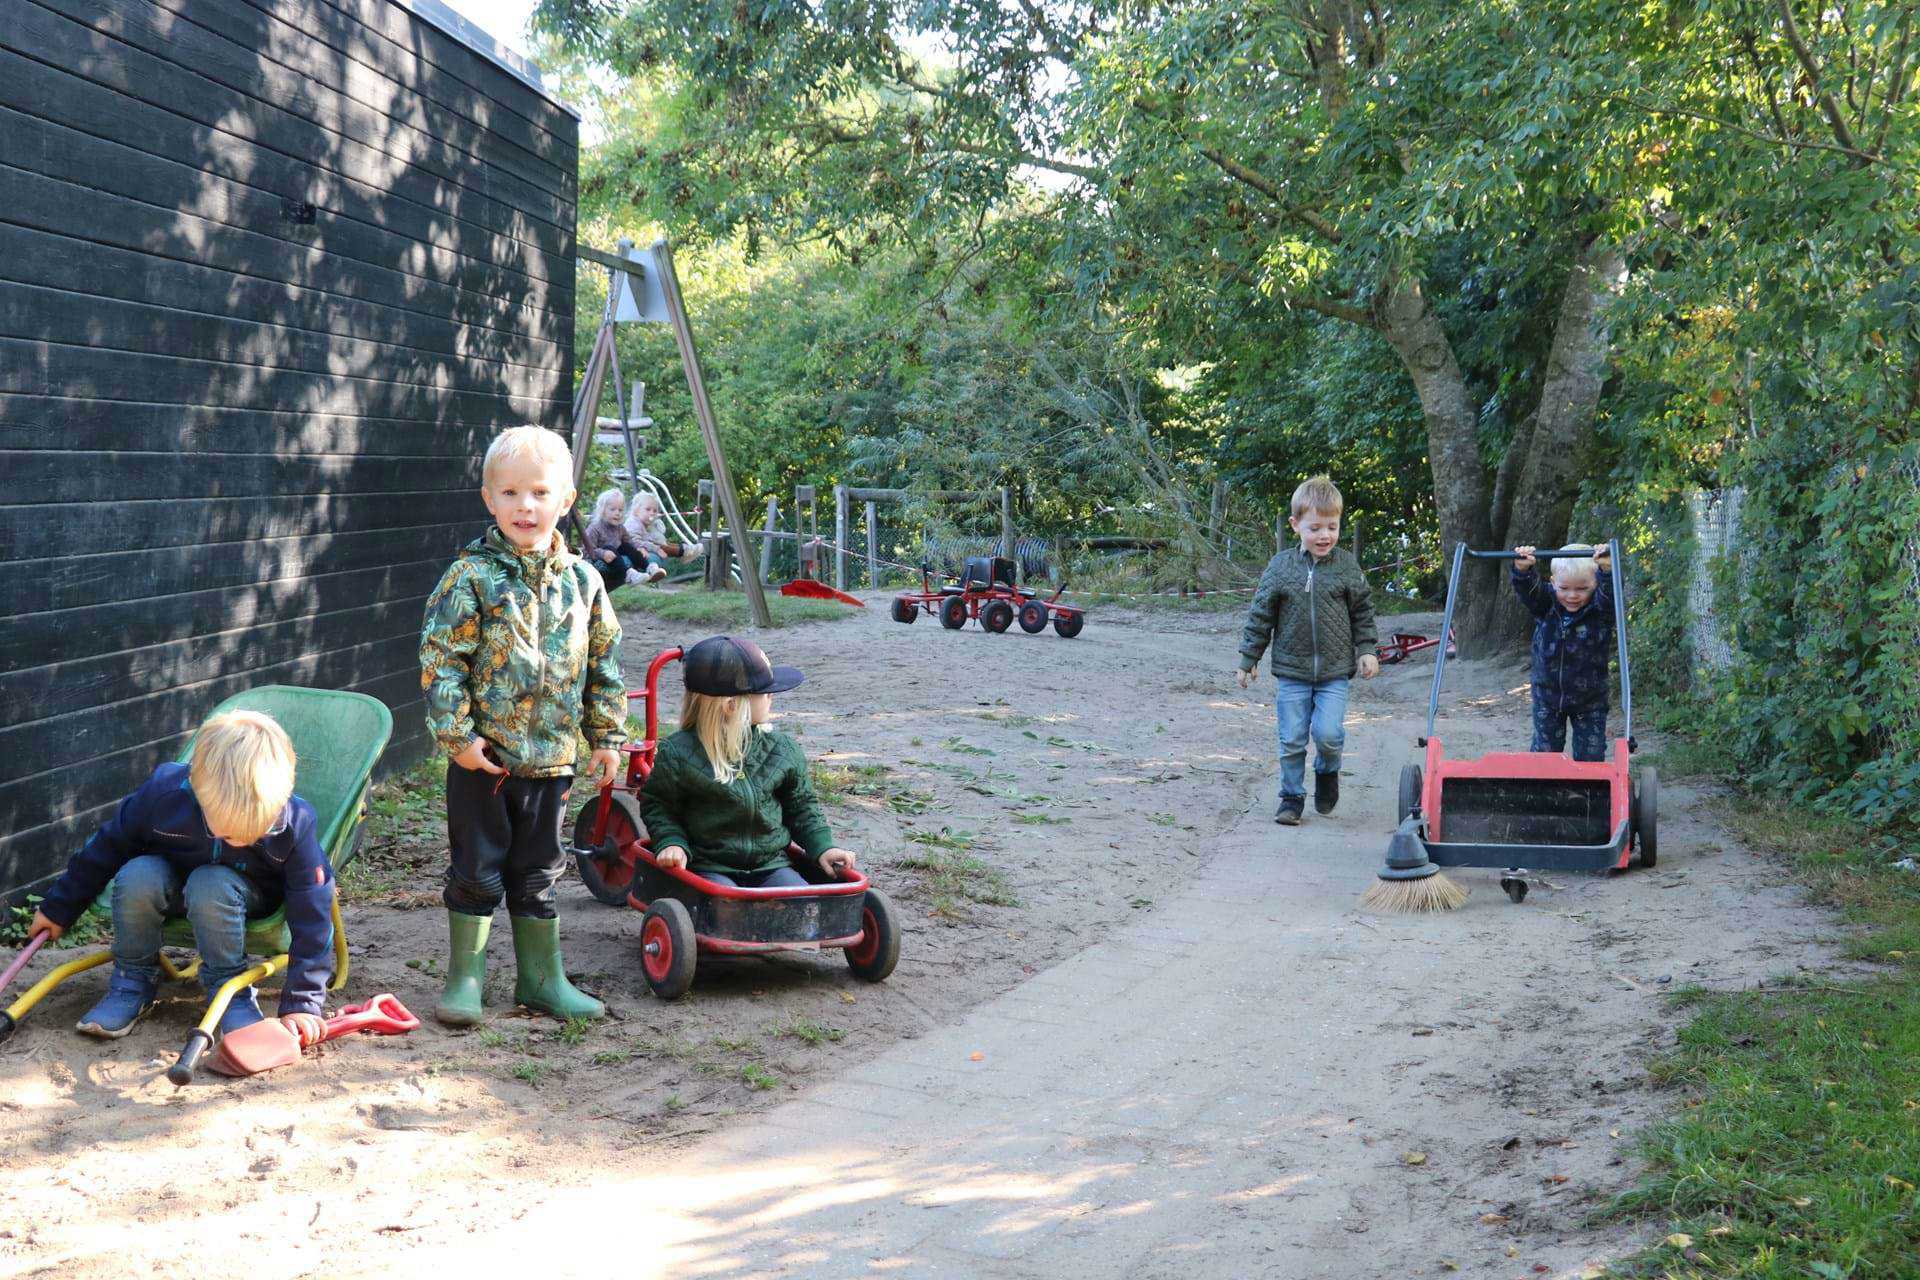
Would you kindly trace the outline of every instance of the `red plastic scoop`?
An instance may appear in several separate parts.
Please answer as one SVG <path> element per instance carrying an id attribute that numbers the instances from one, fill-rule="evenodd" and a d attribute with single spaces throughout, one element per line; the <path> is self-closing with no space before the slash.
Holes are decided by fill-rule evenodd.
<path id="1" fill-rule="evenodd" d="M 296 1062 L 302 1057 L 298 1036 L 277 1018 L 270 1018 L 223 1036 L 210 1063 L 213 1070 L 232 1076 L 252 1075 Z M 340 1013 L 326 1020 L 322 1043 L 360 1031 L 380 1035 L 395 1035 L 411 1032 L 421 1023 L 393 994 L 387 993 L 343 1009 Z"/>

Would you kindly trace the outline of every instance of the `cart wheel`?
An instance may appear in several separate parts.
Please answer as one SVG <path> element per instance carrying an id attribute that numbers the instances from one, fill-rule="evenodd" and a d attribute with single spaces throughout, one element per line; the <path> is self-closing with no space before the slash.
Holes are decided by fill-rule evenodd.
<path id="1" fill-rule="evenodd" d="M 1080 634 L 1084 624 L 1084 614 L 1076 610 L 1063 610 L 1055 616 L 1053 624 L 1057 634 L 1062 638 L 1071 639 Z"/>
<path id="2" fill-rule="evenodd" d="M 1639 852 L 1639 867 L 1652 868 L 1657 865 L 1657 815 L 1659 786 L 1657 769 L 1649 768 L 1643 771 L 1633 790 L 1633 825 Z"/>
<path id="3" fill-rule="evenodd" d="M 697 957 L 697 942 L 690 914 L 684 904 L 673 898 L 658 898 L 649 906 L 643 917 L 641 940 L 643 972 L 650 987 L 659 999 L 671 1001 L 685 994 L 692 984 Z"/>
<path id="4" fill-rule="evenodd" d="M 1414 764 L 1405 764 L 1400 772 L 1397 811 L 1397 820 L 1404 820 L 1420 808 L 1423 783 L 1423 772 L 1421 766 Z"/>
<path id="5" fill-rule="evenodd" d="M 868 982 L 877 983 L 887 978 L 895 968 L 899 953 L 899 936 L 888 899 L 879 891 L 869 888 L 864 897 L 862 920 L 863 937 L 860 943 L 845 950 L 846 960 L 854 976 Z"/>
<path id="6" fill-rule="evenodd" d="M 1046 629 L 1049 617 L 1047 606 L 1037 601 L 1029 600 L 1021 606 L 1018 616 L 1019 625 L 1025 633 L 1036 634 Z"/>
<path id="7" fill-rule="evenodd" d="M 608 814 L 605 839 L 596 845 L 592 839 L 599 803 L 598 792 L 593 793 L 576 818 L 573 833 L 573 845 L 580 877 L 596 901 L 611 906 L 626 906 L 634 869 L 619 860 L 618 852 L 627 842 L 644 837 L 644 827 L 640 819 L 637 800 L 627 791 L 614 790 Z"/>
<path id="8" fill-rule="evenodd" d="M 1014 621 L 1014 610 L 1009 603 L 997 600 L 989 603 L 982 611 L 981 618 L 983 627 L 990 632 L 997 634 L 1006 632 Z"/>
<path id="9" fill-rule="evenodd" d="M 1528 890 L 1528 882 L 1523 879 L 1508 877 L 1502 877 L 1499 882 L 1500 886 L 1514 904 L 1519 904 L 1525 901 Z"/>
<path id="10" fill-rule="evenodd" d="M 941 605 L 940 620 L 943 627 L 956 630 L 964 627 L 968 619 L 967 605 L 963 596 L 948 596 Z"/>
<path id="11" fill-rule="evenodd" d="M 891 615 L 894 621 L 905 624 L 912 624 L 916 619 L 919 609 L 914 603 L 902 597 L 895 597 L 891 606 Z"/>

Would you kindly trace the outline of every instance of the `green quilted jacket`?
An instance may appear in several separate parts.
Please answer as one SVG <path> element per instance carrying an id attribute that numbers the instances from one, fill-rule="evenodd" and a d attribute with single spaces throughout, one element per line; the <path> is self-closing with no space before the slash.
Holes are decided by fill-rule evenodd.
<path id="1" fill-rule="evenodd" d="M 778 731 L 758 730 L 752 733 L 740 775 L 725 785 L 715 779 L 712 764 L 695 733 L 683 729 L 662 741 L 641 795 L 641 816 L 654 850 L 676 845 L 688 850 L 690 869 L 752 874 L 785 865 L 788 844 L 797 844 L 815 858 L 833 846 L 833 837 L 814 792 L 805 755 L 794 739 Z"/>
<path id="2" fill-rule="evenodd" d="M 429 731 L 450 755 L 463 751 L 476 735 L 487 740 L 502 764 L 515 776 L 540 778 L 572 775 L 581 734 L 593 749 L 619 747 L 625 740 L 626 698 L 620 666 L 621 628 L 599 573 L 565 548 L 557 535 L 550 551 L 521 554 L 494 527 L 460 553 L 428 600 L 419 649 Z"/>
<path id="3" fill-rule="evenodd" d="M 1241 670 L 1252 671 L 1271 643 L 1271 670 L 1275 676 L 1309 682 L 1353 677 L 1359 655 L 1377 647 L 1377 635 L 1370 589 L 1356 557 L 1338 546 L 1323 560 L 1315 561 L 1303 547 L 1296 546 L 1274 556 L 1263 574 L 1246 621 L 1239 650 Z"/>

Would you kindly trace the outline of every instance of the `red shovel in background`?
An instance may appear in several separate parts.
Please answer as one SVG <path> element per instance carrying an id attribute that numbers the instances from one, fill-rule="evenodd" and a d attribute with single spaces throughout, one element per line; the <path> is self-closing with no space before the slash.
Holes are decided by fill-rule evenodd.
<path id="1" fill-rule="evenodd" d="M 302 1053 L 298 1035 L 275 1017 L 261 1021 L 223 1036 L 210 1062 L 211 1069 L 230 1076 L 249 1076 L 299 1061 Z M 378 1035 L 395 1035 L 411 1032 L 421 1023 L 393 994 L 380 994 L 361 1004 L 347 1007 L 326 1021 L 321 1043 L 360 1031 Z"/>

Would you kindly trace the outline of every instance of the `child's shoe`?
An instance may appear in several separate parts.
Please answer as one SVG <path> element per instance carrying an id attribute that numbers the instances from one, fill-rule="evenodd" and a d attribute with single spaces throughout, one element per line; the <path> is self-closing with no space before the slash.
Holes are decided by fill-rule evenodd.
<path id="1" fill-rule="evenodd" d="M 218 1035 L 222 1036 L 263 1021 L 264 1016 L 258 1006 L 254 987 L 248 986 L 236 991 L 219 1019 L 216 1030 Z M 210 984 L 209 999 L 218 989 L 219 984 Z"/>
<path id="2" fill-rule="evenodd" d="M 625 585 L 638 585 L 647 580 L 642 575 L 638 569 L 630 568 L 626 571 L 625 580 Z"/>
<path id="3" fill-rule="evenodd" d="M 435 1011 L 436 1018 L 445 1025 L 459 1027 L 479 1025 L 484 1019 L 483 993 L 487 943 L 492 916 L 478 916 L 449 910 L 450 952 L 444 991 Z"/>
<path id="4" fill-rule="evenodd" d="M 605 1015 L 605 1005 L 572 987 L 565 973 L 559 949 L 557 920 L 514 916 L 511 920 L 518 973 L 515 988 L 515 1002 L 565 1020 L 580 1017 L 597 1019 Z"/>
<path id="5" fill-rule="evenodd" d="M 667 572 L 665 568 L 659 565 L 655 565 L 650 568 L 646 580 L 651 583 L 656 583 L 667 577 Z"/>
<path id="6" fill-rule="evenodd" d="M 124 1036 L 153 1008 L 158 981 L 157 966 L 126 966 L 116 962 L 106 995 L 78 1021 L 76 1028 L 79 1032 L 103 1039 L 116 1039 Z"/>
<path id="7" fill-rule="evenodd" d="M 1282 825 L 1294 826 L 1300 824 L 1304 809 L 1304 796 L 1282 796 L 1274 818 L 1275 822 Z"/>
<path id="8" fill-rule="evenodd" d="M 1335 772 L 1326 773 L 1316 772 L 1314 802 L 1316 814 L 1327 815 L 1333 813 L 1339 798 L 1339 774 Z"/>

